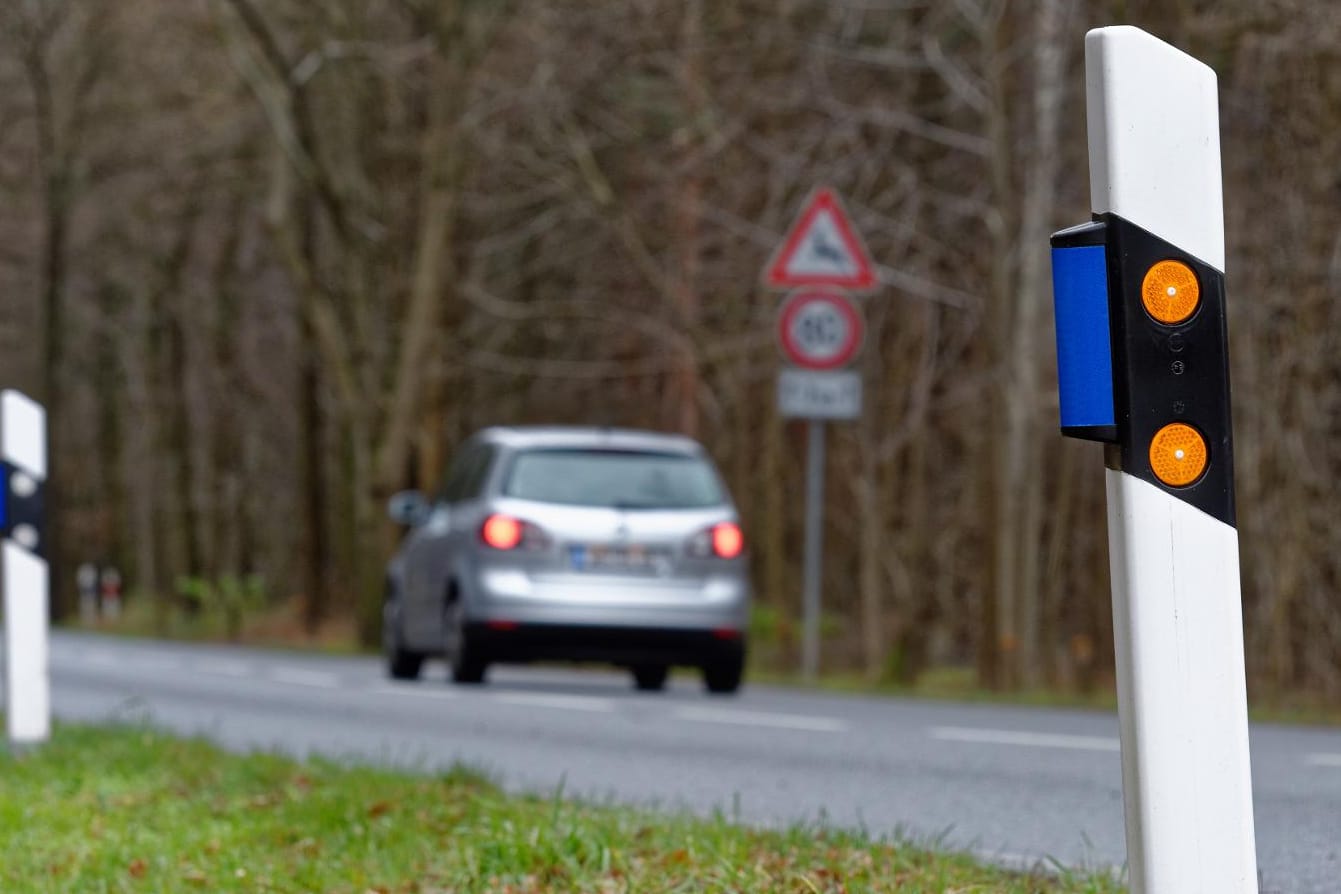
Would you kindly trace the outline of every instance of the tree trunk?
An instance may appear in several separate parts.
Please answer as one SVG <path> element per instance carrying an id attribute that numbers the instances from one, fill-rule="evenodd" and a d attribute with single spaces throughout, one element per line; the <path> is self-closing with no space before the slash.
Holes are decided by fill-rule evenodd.
<path id="1" fill-rule="evenodd" d="M 879 492 L 879 467 L 873 463 L 875 450 L 862 449 L 862 469 L 856 482 L 859 535 L 859 569 L 858 578 L 860 595 L 864 674 L 868 681 L 875 682 L 885 676 L 887 660 L 887 638 L 884 598 L 884 558 L 891 545 L 882 509 L 882 502 Z"/>
<path id="2" fill-rule="evenodd" d="M 1047 353 L 1047 309 L 1051 289 L 1047 247 L 1055 206 L 1056 185 L 1061 175 L 1060 115 L 1065 71 L 1062 28 L 1066 5 L 1060 0 L 1041 0 L 1034 24 L 1033 152 L 1026 175 L 1019 232 L 1021 260 L 1012 352 L 1012 393 L 1017 402 L 1010 437 L 1018 443 L 1020 479 L 1014 485 L 1023 489 L 1021 522 L 1015 529 L 1017 553 L 1022 559 L 1017 567 L 1017 627 L 1021 635 L 1017 675 L 1020 683 L 1036 686 L 1042 679 L 1040 648 L 1042 583 L 1040 577 L 1044 494 L 1042 441 L 1046 431 L 1040 417 L 1042 362 Z"/>
<path id="3" fill-rule="evenodd" d="M 125 379 L 114 330 L 123 313 L 123 299 L 114 286 L 108 285 L 102 289 L 101 310 L 104 322 L 96 343 L 97 434 L 101 448 L 98 454 L 105 503 L 98 555 L 79 557 L 81 561 L 91 558 L 114 565 L 122 571 L 124 580 L 137 580 L 139 570 L 131 563 L 130 536 L 127 521 L 132 518 L 124 467 L 125 427 L 123 422 Z"/>
<path id="4" fill-rule="evenodd" d="M 64 587 L 64 574 L 67 562 L 61 524 L 64 510 L 64 478 L 62 470 L 64 405 L 63 372 L 66 363 L 65 352 L 66 324 L 64 302 L 68 224 L 71 196 L 65 147 L 58 145 L 56 115 L 44 41 L 34 41 L 27 49 L 25 67 L 34 99 L 34 116 L 42 168 L 43 204 L 40 294 L 44 314 L 42 334 L 42 398 L 47 416 L 48 475 L 44 495 L 46 529 L 44 547 L 49 566 L 52 617 L 61 618 L 68 614 L 72 604 Z"/>
<path id="5" fill-rule="evenodd" d="M 351 578 L 354 584 L 355 616 L 357 634 L 361 644 L 372 645 L 380 642 L 383 592 L 383 562 L 393 546 L 394 529 L 381 511 L 392 491 L 374 476 L 372 467 L 373 439 L 370 422 L 362 408 L 351 408 L 351 412 L 346 422 L 350 463 L 350 488 L 353 499 L 353 542 L 350 557 L 352 565 Z"/>
<path id="6" fill-rule="evenodd" d="M 994 459 L 994 576 L 996 639 L 1000 654 L 996 672 L 986 683 L 1010 689 L 1040 679 L 1038 627 L 1040 590 L 1039 567 L 1043 507 L 1040 402 L 1041 364 L 1048 295 L 1047 243 L 1055 202 L 1056 180 L 1060 174 L 1059 125 L 1064 59 L 1060 34 L 1065 8 L 1060 0 L 1043 0 L 1033 21 L 1033 134 L 1017 226 L 1010 223 L 1015 201 L 1012 171 L 1015 160 L 1004 88 L 1005 71 L 1001 67 L 992 74 L 988 124 L 992 153 L 993 221 L 993 303 L 992 334 L 999 372 L 994 431 L 999 432 Z M 1000 47 L 1001 21 L 988 38 L 988 57 L 994 66 L 1004 66 L 1008 48 Z M 1019 254 L 1018 278 L 1013 260 Z"/>
<path id="7" fill-rule="evenodd" d="M 758 600 L 771 608 L 778 620 L 778 644 L 786 651 L 793 647 L 794 631 L 792 603 L 793 591 L 788 573 L 788 553 L 786 542 L 788 520 L 792 515 L 786 491 L 787 476 L 783 467 L 785 424 L 770 410 L 764 417 L 756 482 L 761 508 L 758 538 L 758 560 L 762 567 L 761 579 L 763 587 Z"/>
<path id="8" fill-rule="evenodd" d="M 1000 46 L 1002 24 L 999 16 L 984 29 L 984 52 L 986 61 L 988 96 L 986 128 L 991 151 L 989 162 L 991 209 L 987 223 L 991 244 L 988 349 L 993 371 L 991 413 L 993 440 L 986 445 L 986 459 L 991 475 L 989 487 L 990 571 L 982 602 L 984 628 L 981 635 L 979 665 L 982 684 L 994 690 L 1016 686 L 1017 622 L 1017 540 L 1014 534 L 1021 517 L 1019 488 L 1025 484 L 1014 477 L 1021 465 L 1019 406 L 1014 382 L 1010 381 L 1016 296 L 1012 293 L 1011 262 L 1015 244 L 1009 220 L 1013 197 L 1012 177 L 1013 160 L 1005 86 L 1007 76 L 1006 49 Z"/>
<path id="9" fill-rule="evenodd" d="M 699 435 L 699 394 L 700 376 L 694 338 L 699 319 L 700 218 L 702 211 L 703 179 L 700 171 L 703 118 L 706 110 L 702 57 L 703 27 L 703 0 L 685 0 L 681 25 L 681 65 L 679 75 L 685 116 L 675 138 L 683 143 L 681 165 L 685 172 L 674 198 L 675 265 L 671 280 L 676 328 L 679 334 L 672 387 L 668 388 L 670 424 L 677 430 L 692 437 Z"/>
<path id="10" fill-rule="evenodd" d="M 186 358 L 185 310 L 182 306 L 180 278 L 178 274 L 170 287 L 174 295 L 176 307 L 164 307 L 168 314 L 167 356 L 168 376 L 166 397 L 168 405 L 169 431 L 168 448 L 174 459 L 174 487 L 180 514 L 180 535 L 182 539 L 184 564 L 178 571 L 196 579 L 204 574 L 203 533 L 200 514 L 197 507 L 196 488 L 199 475 L 196 468 L 194 444 L 191 435 L 194 428 L 190 415 L 191 398 L 189 393 L 190 373 Z M 184 232 L 191 231 L 188 226 L 183 228 Z"/>
<path id="11" fill-rule="evenodd" d="M 299 458 L 303 531 L 300 557 L 303 592 L 303 623 L 307 634 L 314 636 L 330 611 L 330 552 L 327 519 L 329 508 L 326 493 L 324 469 L 324 432 L 320 373 L 310 321 L 304 315 L 299 319 L 300 343 L 299 405 L 302 452 Z"/>

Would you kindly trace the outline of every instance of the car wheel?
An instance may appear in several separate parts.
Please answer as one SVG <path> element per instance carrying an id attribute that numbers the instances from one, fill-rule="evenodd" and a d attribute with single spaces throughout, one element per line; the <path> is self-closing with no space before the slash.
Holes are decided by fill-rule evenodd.
<path id="1" fill-rule="evenodd" d="M 743 680 L 744 664 L 743 656 L 711 662 L 703 668 L 703 676 L 705 687 L 710 694 L 732 694 L 738 691 Z"/>
<path id="2" fill-rule="evenodd" d="M 669 667 L 664 664 L 649 664 L 645 665 L 635 665 L 632 670 L 636 688 L 641 691 L 662 691 L 665 687 L 669 673 Z"/>
<path id="3" fill-rule="evenodd" d="M 448 665 L 450 679 L 456 684 L 478 684 L 483 683 L 488 665 L 480 653 L 478 645 L 473 643 L 465 626 L 464 607 L 460 599 L 454 596 L 448 600 L 444 622 L 444 656 Z"/>
<path id="4" fill-rule="evenodd" d="M 421 653 L 406 649 L 403 643 L 401 625 L 401 600 L 389 584 L 383 610 L 383 648 L 388 675 L 394 679 L 403 680 L 417 680 L 420 676 L 425 656 Z"/>

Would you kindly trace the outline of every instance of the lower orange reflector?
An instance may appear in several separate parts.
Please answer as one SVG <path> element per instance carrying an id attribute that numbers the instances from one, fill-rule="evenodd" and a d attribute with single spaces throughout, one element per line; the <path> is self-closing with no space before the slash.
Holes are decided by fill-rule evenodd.
<path id="1" fill-rule="evenodd" d="M 1149 451 L 1150 465 L 1157 479 L 1169 486 L 1178 487 L 1189 485 L 1199 479 L 1207 467 L 1208 449 L 1204 437 L 1192 426 L 1182 423 L 1172 423 L 1160 429 L 1152 439 Z"/>
<path id="2" fill-rule="evenodd" d="M 1167 325 L 1179 324 L 1191 317 L 1199 305 L 1200 289 L 1196 275 L 1188 265 L 1176 260 L 1163 260 L 1153 265 L 1144 276 L 1142 284 L 1142 301 L 1148 313 L 1156 320 Z"/>

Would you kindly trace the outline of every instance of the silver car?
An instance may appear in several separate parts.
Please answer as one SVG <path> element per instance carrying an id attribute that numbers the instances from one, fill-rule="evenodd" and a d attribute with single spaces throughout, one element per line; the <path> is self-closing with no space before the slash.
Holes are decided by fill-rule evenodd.
<path id="1" fill-rule="evenodd" d="M 750 587 L 739 519 L 717 471 L 701 446 L 690 438 L 630 430 L 553 428 L 488 428 L 466 441 L 450 465 L 440 491 L 431 498 L 414 491 L 395 495 L 388 509 L 393 519 L 411 528 L 387 568 L 383 642 L 391 677 L 417 679 L 426 657 L 444 656 L 456 683 L 480 683 L 490 663 L 547 660 L 608 662 L 629 668 L 639 690 L 663 689 L 671 665 L 698 666 L 710 693 L 737 691 L 743 675 Z"/>

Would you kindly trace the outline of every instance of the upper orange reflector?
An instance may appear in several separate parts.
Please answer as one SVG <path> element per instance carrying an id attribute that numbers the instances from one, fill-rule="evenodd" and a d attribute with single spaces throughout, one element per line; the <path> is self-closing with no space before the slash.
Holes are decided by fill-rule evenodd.
<path id="1" fill-rule="evenodd" d="M 1160 429 L 1152 439 L 1149 450 L 1151 468 L 1157 478 L 1166 485 L 1177 487 L 1189 485 L 1201 477 L 1206 468 L 1208 460 L 1208 449 L 1204 437 L 1192 426 L 1182 423 L 1172 423 Z"/>
<path id="2" fill-rule="evenodd" d="M 1163 260 L 1153 265 L 1147 272 L 1142 283 L 1142 301 L 1147 312 L 1157 321 L 1169 325 L 1178 324 L 1190 318 L 1197 308 L 1200 295 L 1199 283 L 1193 270 L 1186 264 L 1173 260 Z"/>

